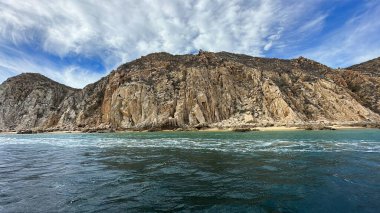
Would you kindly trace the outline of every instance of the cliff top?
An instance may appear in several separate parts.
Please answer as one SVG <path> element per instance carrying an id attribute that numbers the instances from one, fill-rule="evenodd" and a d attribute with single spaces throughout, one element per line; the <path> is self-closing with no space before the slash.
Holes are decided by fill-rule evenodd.
<path id="1" fill-rule="evenodd" d="M 256 68 L 265 71 L 285 72 L 297 68 L 301 70 L 313 73 L 317 73 L 327 71 L 331 69 L 327 66 L 313 60 L 303 57 L 302 56 L 294 59 L 287 59 L 271 58 L 255 57 L 247 55 L 221 51 L 223 52 L 209 52 L 200 50 L 197 54 L 174 55 L 166 52 L 162 52 L 152 53 L 121 65 L 116 69 L 119 70 L 143 69 L 149 67 L 154 67 L 154 64 L 159 64 L 163 62 L 178 63 L 188 66 L 218 66 L 220 63 L 229 62 L 239 63 L 249 67 Z M 38 73 L 22 73 L 22 74 L 12 77 L 3 82 L 1 85 L 11 84 L 16 85 L 21 83 L 31 85 L 38 85 L 40 84 L 60 86 L 70 90 L 78 90 L 59 83 L 48 78 Z M 347 69 L 359 71 L 365 74 L 373 76 L 380 76 L 380 57 L 369 61 L 349 67 Z M 92 87 L 93 83 L 85 87 Z"/>
<path id="2" fill-rule="evenodd" d="M 380 57 L 374 59 L 355 65 L 351 66 L 345 69 L 355 70 L 356 71 L 360 71 L 365 74 L 372 76 L 376 76 L 379 77 L 380 75 Z"/>
<path id="3" fill-rule="evenodd" d="M 7 85 L 16 86 L 21 85 L 19 84 L 25 85 L 27 84 L 31 86 L 40 85 L 48 85 L 62 87 L 69 90 L 78 90 L 57 82 L 39 73 L 22 73 L 22 74 L 12 77 L 9 78 L 0 85 Z"/>
<path id="4" fill-rule="evenodd" d="M 182 64 L 185 66 L 193 67 L 204 66 L 217 66 L 223 63 L 228 62 L 239 63 L 252 68 L 258 68 L 264 71 L 290 71 L 291 69 L 298 68 L 311 72 L 322 71 L 326 71 L 330 69 L 329 67 L 313 60 L 301 57 L 292 60 L 287 59 L 256 57 L 243 54 L 232 53 L 223 51 L 221 52 L 209 52 L 200 50 L 197 54 L 173 55 L 169 53 L 165 52 L 152 53 L 130 62 L 123 64 L 116 69 L 119 70 L 125 70 L 137 68 L 144 68 L 151 67 L 155 64 L 165 62 Z"/>

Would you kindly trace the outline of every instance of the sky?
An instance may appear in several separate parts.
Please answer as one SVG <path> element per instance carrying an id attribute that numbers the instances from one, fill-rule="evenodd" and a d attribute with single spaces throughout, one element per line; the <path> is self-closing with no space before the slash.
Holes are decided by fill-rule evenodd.
<path id="1" fill-rule="evenodd" d="M 380 0 L 374 0 L 110 0 L 104 1 L 96 0 L 0 0 L 0 83 L 10 77 L 26 72 L 38 72 L 58 82 L 77 88 L 81 88 L 98 80 L 122 64 L 153 52 L 168 52 L 172 54 L 183 54 L 196 53 L 200 49 L 207 51 L 225 51 L 261 57 L 272 57 L 289 59 L 303 56 L 317 61 L 334 68 L 345 67 L 372 59 L 380 56 Z"/>

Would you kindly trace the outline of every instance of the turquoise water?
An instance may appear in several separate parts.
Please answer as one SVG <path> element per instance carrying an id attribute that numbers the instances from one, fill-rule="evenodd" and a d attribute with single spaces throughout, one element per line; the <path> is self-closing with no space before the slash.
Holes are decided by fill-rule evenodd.
<path id="1" fill-rule="evenodd" d="M 380 130 L 354 130 L 352 131 L 315 131 L 235 133 L 227 132 L 214 133 L 210 132 L 170 132 L 107 134 L 51 134 L 29 135 L 0 135 L 0 212 L 155 212 L 159 211 L 182 212 L 380 212 Z"/>

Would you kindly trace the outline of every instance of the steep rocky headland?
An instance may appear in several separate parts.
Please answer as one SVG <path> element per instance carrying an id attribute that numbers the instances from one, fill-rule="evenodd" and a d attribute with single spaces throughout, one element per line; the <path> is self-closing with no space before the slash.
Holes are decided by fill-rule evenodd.
<path id="1" fill-rule="evenodd" d="M 76 130 L 109 129 L 122 130 L 165 129 L 215 127 L 226 128 L 230 127 L 281 126 L 303 126 L 316 123 L 333 124 L 362 124 L 375 125 L 380 122 L 380 58 L 344 69 L 332 69 L 322 64 L 302 57 L 290 60 L 254 57 L 224 52 L 215 53 L 202 51 L 195 55 L 173 55 L 166 53 L 154 53 L 122 65 L 102 79 L 79 90 L 71 88 L 53 81 L 39 74 L 29 73 L 10 78 L 0 85 L 0 131 L 21 130 Z"/>

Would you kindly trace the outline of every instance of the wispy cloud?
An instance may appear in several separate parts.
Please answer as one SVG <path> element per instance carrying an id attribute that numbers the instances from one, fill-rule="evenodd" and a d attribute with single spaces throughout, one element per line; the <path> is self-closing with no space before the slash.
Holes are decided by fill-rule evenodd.
<path id="1" fill-rule="evenodd" d="M 344 67 L 372 59 L 380 56 L 380 42 L 379 38 L 380 32 L 380 1 L 363 1 L 363 8 L 347 20 L 342 26 L 338 26 L 327 34 L 324 39 L 318 47 L 315 47 L 305 51 L 301 54 L 319 61 L 334 67 Z"/>
<path id="2" fill-rule="evenodd" d="M 80 88 L 87 84 L 92 83 L 99 79 L 107 73 L 100 73 L 96 72 L 76 66 L 72 65 L 64 66 L 59 66 L 52 62 L 44 58 L 28 55 L 15 49 L 2 47 L 7 50 L 7 53 L 0 52 L 0 81 L 8 78 L 8 77 L 17 75 L 22 73 L 29 72 L 41 73 L 48 77 L 66 85 L 76 88 Z M 19 57 L 14 57 L 15 54 Z"/>
<path id="3" fill-rule="evenodd" d="M 190 53 L 200 49 L 212 51 L 228 51 L 248 54 L 258 56 L 264 56 L 273 51 L 278 51 L 276 56 L 285 57 L 290 54 L 280 55 L 291 45 L 313 35 L 321 30 L 328 15 L 325 11 L 320 11 L 320 6 L 332 1 L 324 0 L 290 0 L 286 1 L 276 0 L 162 0 L 153 1 L 149 0 L 134 1 L 130 0 L 112 0 L 105 3 L 96 1 L 86 0 L 79 1 L 71 0 L 28 0 L 22 1 L 0 0 L 0 46 L 16 48 L 21 52 L 9 55 L 5 49 L 0 50 L 0 82 L 8 76 L 22 72 L 40 72 L 54 79 L 75 87 L 82 87 L 86 84 L 95 80 L 120 64 L 152 52 L 164 51 L 176 54 Z M 75 56 L 99 60 L 103 68 L 99 70 L 92 70 L 79 62 L 74 62 L 64 59 Z M 322 56 L 309 52 L 310 56 L 323 60 Z M 50 56 L 58 57 L 63 63 L 58 64 Z M 25 51 L 25 46 L 33 50 Z"/>

